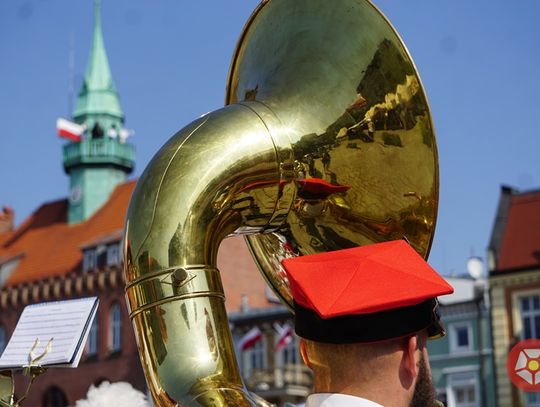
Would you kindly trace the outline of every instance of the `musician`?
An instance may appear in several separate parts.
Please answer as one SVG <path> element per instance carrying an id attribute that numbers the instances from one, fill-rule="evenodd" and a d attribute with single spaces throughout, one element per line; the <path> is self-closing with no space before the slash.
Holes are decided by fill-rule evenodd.
<path id="1" fill-rule="evenodd" d="M 444 336 L 444 330 L 439 319 L 437 296 L 453 293 L 452 287 L 429 266 L 407 242 L 401 240 L 283 260 L 283 264 L 287 272 L 294 300 L 295 316 L 295 331 L 300 337 L 301 354 L 306 364 L 314 372 L 314 393 L 307 398 L 306 407 L 381 407 L 432 406 L 436 404 L 426 345 L 427 340 Z"/>

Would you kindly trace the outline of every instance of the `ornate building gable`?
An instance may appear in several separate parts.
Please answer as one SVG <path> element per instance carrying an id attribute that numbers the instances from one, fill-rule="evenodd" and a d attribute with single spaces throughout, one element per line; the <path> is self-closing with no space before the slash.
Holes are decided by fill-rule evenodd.
<path id="1" fill-rule="evenodd" d="M 488 250 L 490 274 L 489 279 L 494 356 L 497 382 L 497 398 L 500 406 L 532 402 L 529 395 L 520 391 L 510 383 L 506 369 L 507 359 L 511 348 L 521 340 L 531 338 L 540 338 L 540 325 L 535 322 L 540 319 L 540 190 L 536 190 L 520 192 L 504 185 L 501 189 L 498 208 Z"/>

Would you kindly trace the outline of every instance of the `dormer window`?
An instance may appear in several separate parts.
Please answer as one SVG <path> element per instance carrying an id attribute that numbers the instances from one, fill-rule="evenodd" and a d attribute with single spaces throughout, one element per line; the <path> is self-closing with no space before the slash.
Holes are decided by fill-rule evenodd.
<path id="1" fill-rule="evenodd" d="M 97 261 L 95 249 L 91 249 L 85 250 L 83 256 L 83 271 L 85 272 L 93 270 L 97 265 Z"/>
<path id="2" fill-rule="evenodd" d="M 123 231 L 119 229 L 111 233 L 99 237 L 82 245 L 81 248 L 83 252 L 83 258 L 82 271 L 85 272 L 95 269 L 102 270 L 112 266 L 118 266 L 121 262 L 121 250 Z"/>
<path id="3" fill-rule="evenodd" d="M 3 287 L 5 283 L 7 280 L 15 270 L 20 262 L 21 258 L 21 255 L 18 255 L 2 263 L 0 263 L 0 287 Z"/>
<path id="4" fill-rule="evenodd" d="M 121 260 L 120 243 L 116 241 L 108 244 L 103 243 L 96 246 L 88 247 L 84 249 L 83 258 L 83 263 L 82 268 L 84 272 L 90 271 L 94 269 L 103 269 L 107 267 L 120 265 Z"/>
<path id="5" fill-rule="evenodd" d="M 120 245 L 117 243 L 112 243 L 114 244 L 110 244 L 107 248 L 107 266 L 119 265 L 120 263 Z"/>
<path id="6" fill-rule="evenodd" d="M 101 244 L 97 246 L 96 246 L 95 250 L 96 256 L 97 266 L 99 269 L 103 269 L 106 266 L 107 262 L 107 247 L 105 244 Z"/>

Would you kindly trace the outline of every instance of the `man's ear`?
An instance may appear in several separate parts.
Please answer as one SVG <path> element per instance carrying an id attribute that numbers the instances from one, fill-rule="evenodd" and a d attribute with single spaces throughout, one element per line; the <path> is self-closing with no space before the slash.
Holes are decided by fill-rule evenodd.
<path id="1" fill-rule="evenodd" d="M 300 353 L 303 360 L 306 365 L 307 366 L 311 369 L 312 368 L 306 348 L 306 344 L 304 339 L 303 338 L 299 338 Z"/>
<path id="2" fill-rule="evenodd" d="M 419 370 L 418 364 L 420 357 L 421 352 L 418 347 L 418 338 L 415 334 L 407 339 L 404 351 L 402 363 L 403 363 L 403 367 L 412 380 L 418 376 Z"/>

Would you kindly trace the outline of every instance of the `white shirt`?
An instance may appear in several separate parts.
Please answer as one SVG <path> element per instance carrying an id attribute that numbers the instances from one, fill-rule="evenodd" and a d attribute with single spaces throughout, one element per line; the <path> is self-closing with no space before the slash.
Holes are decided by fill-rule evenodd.
<path id="1" fill-rule="evenodd" d="M 383 407 L 382 405 L 363 398 L 344 394 L 320 393 L 316 393 L 308 396 L 304 407 Z"/>

